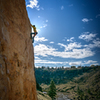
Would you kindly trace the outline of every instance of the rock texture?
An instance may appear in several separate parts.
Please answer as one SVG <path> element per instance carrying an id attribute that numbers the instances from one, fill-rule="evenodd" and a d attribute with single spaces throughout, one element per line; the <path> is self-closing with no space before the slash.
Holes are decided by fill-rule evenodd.
<path id="1" fill-rule="evenodd" d="M 32 41 L 30 38 L 30 34 L 31 30 L 30 21 L 29 21 L 24 0 L 0 0 L 0 100 L 37 100 L 36 88 L 36 84 L 34 72 L 34 63 L 33 50 Z"/>

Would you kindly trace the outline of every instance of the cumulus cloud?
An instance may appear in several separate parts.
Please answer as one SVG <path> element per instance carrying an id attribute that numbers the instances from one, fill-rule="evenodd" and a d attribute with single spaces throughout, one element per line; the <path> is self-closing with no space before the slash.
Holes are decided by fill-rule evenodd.
<path id="1" fill-rule="evenodd" d="M 87 22 L 94 20 L 92 19 L 83 18 L 82 20 L 84 23 Z"/>
<path id="2" fill-rule="evenodd" d="M 50 44 L 53 44 L 55 42 L 51 41 Z"/>
<path id="3" fill-rule="evenodd" d="M 43 27 L 46 27 L 47 25 L 48 24 L 44 24 Z"/>
<path id="4" fill-rule="evenodd" d="M 47 24 L 43 24 L 40 28 L 44 28 L 47 27 Z"/>
<path id="5" fill-rule="evenodd" d="M 41 10 L 44 10 L 43 6 L 42 8 L 41 6 Z"/>
<path id="6" fill-rule="evenodd" d="M 58 49 L 56 49 L 50 46 L 47 46 L 43 44 L 38 44 L 40 45 L 36 45 L 34 48 L 34 51 L 36 56 L 41 56 L 46 57 L 51 56 L 65 58 L 76 58 L 76 59 L 89 57 L 94 55 L 96 53 L 92 52 L 89 48 L 78 49 L 74 49 L 71 51 L 58 51 Z"/>
<path id="7" fill-rule="evenodd" d="M 91 64 L 96 65 L 98 65 L 97 61 L 89 60 L 85 61 L 79 61 L 69 62 L 70 67 L 71 66 L 75 66 L 86 65 L 93 65 Z"/>
<path id="8" fill-rule="evenodd" d="M 83 46 L 89 48 L 94 48 L 99 47 L 100 49 L 100 40 L 93 40 L 93 43 L 86 45 Z"/>
<path id="9" fill-rule="evenodd" d="M 56 49 L 49 46 L 47 46 L 43 44 L 38 44 L 40 45 L 36 45 L 34 48 L 35 55 L 39 55 L 45 57 L 49 55 L 53 55 L 51 54 L 56 51 Z"/>
<path id="10" fill-rule="evenodd" d="M 35 39 L 36 42 L 40 42 L 47 41 L 49 40 L 44 38 L 46 37 L 40 37 L 36 36 Z"/>
<path id="11" fill-rule="evenodd" d="M 61 10 L 65 9 L 64 8 L 64 6 L 61 6 Z"/>
<path id="12" fill-rule="evenodd" d="M 41 59 L 37 56 L 35 56 L 35 60 L 39 60 Z"/>
<path id="13" fill-rule="evenodd" d="M 45 21 L 48 22 L 48 20 Z"/>
<path id="14" fill-rule="evenodd" d="M 72 43 L 67 44 L 69 45 L 65 45 L 61 43 L 58 43 L 58 45 L 62 46 L 60 47 L 65 47 L 65 51 L 67 51 L 71 50 L 75 48 L 81 48 L 83 46 L 79 43 L 74 42 Z"/>
<path id="15" fill-rule="evenodd" d="M 70 66 L 74 66 L 81 65 L 83 63 L 80 61 L 76 61 L 78 62 L 70 62 L 69 64 Z"/>
<path id="16" fill-rule="evenodd" d="M 100 40 L 94 40 L 93 42 L 95 46 L 96 47 L 100 47 Z"/>
<path id="17" fill-rule="evenodd" d="M 67 37 L 64 37 L 63 41 L 66 41 Z"/>
<path id="18" fill-rule="evenodd" d="M 73 42 L 75 38 L 73 37 L 70 38 L 64 37 L 63 41 L 72 42 Z"/>
<path id="19" fill-rule="evenodd" d="M 36 8 L 38 10 L 40 10 L 38 3 L 38 1 L 36 0 L 30 0 L 29 2 L 31 3 L 29 4 L 25 7 Z"/>
<path id="20" fill-rule="evenodd" d="M 89 60 L 88 61 L 84 61 L 84 64 L 90 64 L 97 63 L 97 61 Z"/>
<path id="21" fill-rule="evenodd" d="M 83 18 L 82 20 L 83 22 L 87 22 L 90 21 L 86 18 Z"/>
<path id="22" fill-rule="evenodd" d="M 83 34 L 79 36 L 79 39 L 82 39 L 88 41 L 93 40 L 94 36 L 95 38 L 97 34 L 95 34 L 88 32 L 84 32 Z"/>
<path id="23" fill-rule="evenodd" d="M 67 64 L 69 62 L 61 62 L 57 61 L 59 62 L 55 61 L 44 60 L 38 59 L 40 60 L 35 60 L 35 64 L 36 63 L 40 64 L 38 63 L 47 64 Z"/>
<path id="24" fill-rule="evenodd" d="M 72 7 L 73 5 L 74 4 L 70 4 L 69 7 Z"/>
<path id="25" fill-rule="evenodd" d="M 96 18 L 100 17 L 100 14 L 98 14 L 97 16 L 96 14 Z"/>
<path id="26" fill-rule="evenodd" d="M 71 39 L 67 39 L 67 41 L 72 42 L 74 38 L 74 37 L 69 38 Z"/>
<path id="27" fill-rule="evenodd" d="M 37 29 L 37 32 L 42 31 L 39 29 Z"/>
<path id="28" fill-rule="evenodd" d="M 40 18 L 40 16 L 37 17 Z"/>

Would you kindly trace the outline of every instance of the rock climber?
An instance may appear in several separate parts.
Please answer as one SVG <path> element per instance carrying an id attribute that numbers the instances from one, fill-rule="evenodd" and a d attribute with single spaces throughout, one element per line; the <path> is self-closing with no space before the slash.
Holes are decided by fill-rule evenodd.
<path id="1" fill-rule="evenodd" d="M 29 34 L 31 35 L 32 43 L 34 43 L 34 38 L 38 33 L 36 29 L 35 25 L 33 25 L 31 24 L 32 29 L 33 27 L 34 33 Z"/>

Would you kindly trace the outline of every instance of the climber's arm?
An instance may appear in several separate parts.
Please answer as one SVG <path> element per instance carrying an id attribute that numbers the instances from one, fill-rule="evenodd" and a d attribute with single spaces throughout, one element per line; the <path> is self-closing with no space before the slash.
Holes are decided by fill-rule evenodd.
<path id="1" fill-rule="evenodd" d="M 32 27 L 33 27 L 32 23 L 31 26 Z"/>
<path id="2" fill-rule="evenodd" d="M 37 32 L 35 25 L 32 25 L 31 23 L 32 29 L 33 27 L 34 32 Z"/>

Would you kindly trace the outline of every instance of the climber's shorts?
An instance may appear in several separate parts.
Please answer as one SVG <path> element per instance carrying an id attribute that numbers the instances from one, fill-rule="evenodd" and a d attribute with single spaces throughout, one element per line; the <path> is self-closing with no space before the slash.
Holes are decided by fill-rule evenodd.
<path id="1" fill-rule="evenodd" d="M 36 36 L 38 33 L 39 32 L 35 32 Z"/>

